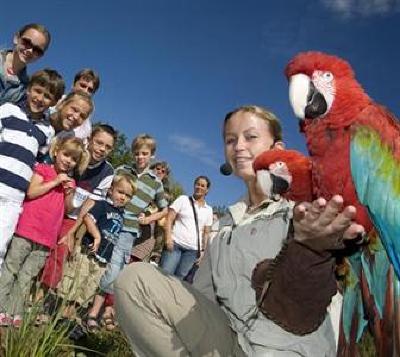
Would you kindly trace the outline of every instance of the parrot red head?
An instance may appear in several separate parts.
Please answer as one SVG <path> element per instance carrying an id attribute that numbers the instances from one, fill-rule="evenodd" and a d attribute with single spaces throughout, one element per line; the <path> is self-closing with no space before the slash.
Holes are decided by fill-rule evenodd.
<path id="1" fill-rule="evenodd" d="M 297 55 L 290 61 L 286 68 L 285 73 L 289 82 L 289 94 L 291 105 L 296 116 L 308 122 L 318 119 L 323 120 L 326 125 L 333 127 L 339 127 L 351 124 L 351 122 L 362 109 L 371 102 L 371 101 L 355 78 L 354 73 L 350 65 L 344 60 L 338 57 L 319 52 L 305 52 Z"/>
<path id="2" fill-rule="evenodd" d="M 254 169 L 257 174 L 257 180 L 264 191 L 268 194 L 284 194 L 285 197 L 294 201 L 311 201 L 312 197 L 311 168 L 311 163 L 310 159 L 299 152 L 294 150 L 267 150 L 258 156 L 255 160 L 253 164 Z"/>

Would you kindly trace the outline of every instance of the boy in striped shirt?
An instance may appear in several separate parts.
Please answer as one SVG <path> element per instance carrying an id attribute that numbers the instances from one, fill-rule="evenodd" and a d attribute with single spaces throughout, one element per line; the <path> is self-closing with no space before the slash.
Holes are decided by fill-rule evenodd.
<path id="1" fill-rule="evenodd" d="M 49 107 L 55 105 L 64 93 L 65 85 L 63 80 L 59 73 L 50 69 L 44 69 L 33 74 L 27 88 L 26 97 L 26 102 L 19 105 L 7 103 L 0 106 L 0 272 L 8 244 L 14 232 L 29 183 L 32 176 L 32 169 L 37 157 L 38 153 L 45 153 L 55 132 L 44 114 Z"/>

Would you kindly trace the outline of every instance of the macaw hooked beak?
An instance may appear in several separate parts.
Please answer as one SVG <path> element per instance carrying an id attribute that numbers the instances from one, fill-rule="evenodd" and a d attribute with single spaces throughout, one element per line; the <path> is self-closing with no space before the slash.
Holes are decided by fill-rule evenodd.
<path id="1" fill-rule="evenodd" d="M 291 177 L 286 179 L 277 175 L 272 174 L 267 170 L 258 170 L 256 173 L 257 177 L 257 181 L 262 191 L 266 196 L 270 197 L 273 195 L 281 195 L 288 191 L 290 185 Z"/>
<path id="2" fill-rule="evenodd" d="M 290 77 L 289 82 L 289 97 L 290 103 L 295 114 L 300 119 L 306 119 L 304 118 L 314 119 L 323 115 L 327 110 L 327 103 L 324 97 L 315 87 L 308 76 L 300 73 Z"/>
<path id="3" fill-rule="evenodd" d="M 272 193 L 281 195 L 285 193 L 289 190 L 290 185 L 288 181 L 284 178 L 271 174 L 272 184 L 273 182 L 272 189 Z"/>

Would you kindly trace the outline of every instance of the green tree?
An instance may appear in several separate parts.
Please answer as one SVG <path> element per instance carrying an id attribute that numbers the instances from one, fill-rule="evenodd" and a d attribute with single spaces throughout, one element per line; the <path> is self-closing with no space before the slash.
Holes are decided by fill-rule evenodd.
<path id="1" fill-rule="evenodd" d="M 132 165 L 132 155 L 130 146 L 127 143 L 127 138 L 124 133 L 119 133 L 115 147 L 112 153 L 109 157 L 109 161 L 113 166 L 115 168 L 121 165 Z"/>
<path id="2" fill-rule="evenodd" d="M 170 178 L 169 181 L 169 189 L 168 187 L 169 200 L 171 203 L 178 197 L 181 195 L 185 194 L 185 192 L 181 184 L 174 180 L 175 179 Z"/>

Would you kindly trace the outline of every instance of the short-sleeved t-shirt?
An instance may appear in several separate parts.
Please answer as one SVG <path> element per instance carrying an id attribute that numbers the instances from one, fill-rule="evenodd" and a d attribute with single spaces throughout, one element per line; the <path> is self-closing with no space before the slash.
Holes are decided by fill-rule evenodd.
<path id="1" fill-rule="evenodd" d="M 23 210 L 16 229 L 16 233 L 20 236 L 50 248 L 54 247 L 61 228 L 65 207 L 64 191 L 63 186 L 59 185 L 46 193 L 32 200 L 26 199 L 23 204 Z M 36 164 L 34 168 L 34 173 L 41 176 L 44 182 L 48 182 L 52 181 L 57 177 L 57 173 L 52 165 L 42 164 Z"/>
<path id="2" fill-rule="evenodd" d="M 173 209 L 176 213 L 176 217 L 172 231 L 172 235 L 174 242 L 186 249 L 197 250 L 197 235 L 196 226 L 193 209 L 189 197 L 185 195 L 181 195 L 170 205 L 170 209 Z M 198 219 L 198 223 L 200 236 L 200 246 L 202 247 L 203 234 L 204 226 L 212 226 L 212 208 L 206 203 L 200 207 L 194 199 L 194 204 Z"/>
<path id="3" fill-rule="evenodd" d="M 7 103 L 0 106 L 0 197 L 19 203 L 23 202 L 27 190 L 32 176 L 34 164 L 39 153 L 45 154 L 48 150 L 51 140 L 54 135 L 54 131 L 49 122 L 44 116 L 40 119 L 31 119 L 25 103 L 18 105 Z"/>
<path id="4" fill-rule="evenodd" d="M 162 182 L 151 170 L 146 170 L 140 174 L 137 172 L 136 168 L 125 165 L 116 168 L 116 174 L 123 173 L 128 173 L 138 178 L 136 182 L 137 188 L 135 194 L 127 205 L 124 212 L 124 230 L 135 234 L 139 234 L 139 225 L 138 218 L 139 214 L 143 212 L 153 203 L 160 210 L 168 206 L 168 203 L 166 199 Z"/>
<path id="5" fill-rule="evenodd" d="M 114 247 L 118 239 L 120 231 L 122 230 L 123 224 L 123 208 L 115 207 L 110 200 L 100 200 L 95 202 L 94 206 L 90 209 L 88 213 L 95 222 L 101 235 L 101 239 L 99 247 L 96 254 L 96 258 L 100 261 L 105 263 L 110 261 Z M 88 246 L 93 243 L 93 237 L 87 233 L 82 241 L 82 245 Z"/>
<path id="6" fill-rule="evenodd" d="M 105 160 L 98 163 L 88 166 L 84 173 L 79 177 L 76 178 L 77 186 L 72 202 L 74 209 L 68 216 L 69 218 L 76 219 L 79 214 L 80 209 L 84 201 L 89 198 L 93 200 L 100 200 L 105 199 L 108 190 L 111 186 L 114 174 L 114 170 L 112 166 L 108 161 Z"/>

